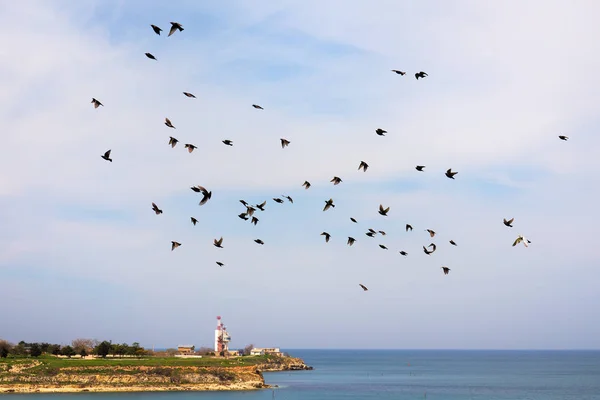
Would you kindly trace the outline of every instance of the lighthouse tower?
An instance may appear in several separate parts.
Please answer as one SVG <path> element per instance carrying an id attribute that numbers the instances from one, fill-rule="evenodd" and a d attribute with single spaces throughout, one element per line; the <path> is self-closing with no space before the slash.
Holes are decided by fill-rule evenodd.
<path id="1" fill-rule="evenodd" d="M 230 342 L 231 338 L 221 320 L 221 316 L 217 316 L 217 326 L 215 330 L 215 337 L 214 350 L 217 356 L 222 352 L 228 351 L 228 343 Z"/>

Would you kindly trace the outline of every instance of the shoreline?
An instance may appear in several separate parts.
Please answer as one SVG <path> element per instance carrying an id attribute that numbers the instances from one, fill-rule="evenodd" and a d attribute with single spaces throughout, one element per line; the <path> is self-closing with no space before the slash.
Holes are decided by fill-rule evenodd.
<path id="1" fill-rule="evenodd" d="M 291 357 L 270 359 L 252 366 L 210 366 L 206 365 L 164 366 L 153 365 L 123 366 L 106 364 L 101 366 L 62 366 L 54 369 L 51 374 L 40 372 L 39 368 L 45 366 L 38 360 L 34 360 L 14 366 L 5 371 L 4 379 L 0 379 L 0 400 L 2 394 L 65 393 L 95 392 L 100 393 L 138 392 L 229 391 L 252 391 L 279 387 L 265 383 L 263 373 L 288 371 L 313 370 L 302 359 Z"/>

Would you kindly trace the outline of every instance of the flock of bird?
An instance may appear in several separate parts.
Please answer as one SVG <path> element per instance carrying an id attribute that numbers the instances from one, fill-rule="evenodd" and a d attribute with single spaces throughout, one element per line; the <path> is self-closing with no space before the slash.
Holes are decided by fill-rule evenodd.
<path id="1" fill-rule="evenodd" d="M 266 200 L 256 205 L 251 205 L 244 200 L 239 200 L 246 209 L 238 217 L 255 225 L 260 221 L 254 214 L 256 210 L 265 211 Z M 190 187 L 193 191 L 202 195 L 199 205 L 205 205 L 211 198 L 212 192 L 200 185 Z M 172 21 L 168 36 L 184 30 L 181 24 Z M 527 248 L 530 240 L 519 234 L 513 243 L 513 247 L 521 243 Z M 437 245 L 432 242 L 427 246 L 423 246 L 423 252 L 429 256 L 437 250 Z M 324 200 L 323 212 L 335 208 L 334 199 Z M 377 231 L 369 228 L 365 235 L 372 238 L 379 234 L 383 236 L 387 233 L 381 230 Z M 390 208 L 379 204 L 378 213 L 384 217 L 388 215 Z M 446 177 L 454 180 L 458 173 L 450 168 L 444 173 Z M 281 196 L 285 199 L 276 197 L 271 200 L 277 203 L 283 203 L 286 198 L 291 204 L 294 200 L 289 196 Z M 223 248 L 223 236 L 218 239 L 214 238 L 213 245 L 218 248 Z M 366 172 L 369 166 L 365 161 L 360 161 L 358 171 Z M 170 135 L 168 143 L 173 149 L 180 141 Z M 111 148 L 100 157 L 112 163 Z M 190 154 L 198 147 L 187 142 L 184 146 Z M 164 212 L 152 201 L 152 209 L 157 216 Z M 280 141 L 283 150 L 292 143 L 288 140 L 282 137 Z M 334 176 L 330 181 L 334 186 L 343 182 L 340 177 Z M 511 228 L 513 227 L 514 218 L 503 220 L 504 225 Z M 420 71 L 414 74 L 416 79 L 428 77 L 427 73 Z M 96 109 L 104 105 L 93 97 L 91 102 Z M 164 124 L 169 128 L 176 129 L 169 118 L 165 118 Z M 351 246 L 356 242 L 355 237 L 348 236 L 346 245 Z M 151 27 L 157 35 L 161 34 L 162 29 L 152 23 Z M 324 237 L 326 243 L 330 242 L 331 235 L 325 231 L 320 234 Z M 171 251 L 181 246 L 181 242 L 171 241 Z M 378 128 L 374 131 L 379 136 L 385 136 L 386 130 Z M 425 229 L 432 240 L 437 233 L 431 229 Z M 407 72 L 394 69 L 391 71 L 403 77 Z M 228 146 L 233 146 L 233 140 L 226 139 L 221 142 Z M 305 181 L 301 186 L 308 190 L 311 186 L 311 182 Z M 184 95 L 189 98 L 197 98 L 194 94 L 183 91 Z M 423 173 L 426 166 L 416 165 L 416 170 Z M 447 276 L 451 269 L 446 266 L 440 267 Z M 258 110 L 265 110 L 262 106 L 252 103 L 252 107 Z M 153 54 L 145 53 L 146 57 L 153 60 L 157 60 Z M 406 232 L 412 231 L 413 227 L 409 223 L 405 227 Z M 198 221 L 195 217 L 190 217 L 192 225 L 196 225 Z M 260 245 L 265 245 L 260 238 L 253 241 Z M 401 249 L 398 253 L 405 257 L 409 254 Z M 570 138 L 560 134 L 559 139 L 566 141 Z M 368 291 L 367 287 L 361 283 L 358 284 L 364 291 Z M 455 240 L 449 240 L 450 245 L 457 246 Z M 220 261 L 215 262 L 220 267 L 224 267 L 224 263 Z M 384 244 L 378 244 L 381 249 L 388 250 Z M 356 218 L 350 217 L 352 223 L 357 223 Z"/>

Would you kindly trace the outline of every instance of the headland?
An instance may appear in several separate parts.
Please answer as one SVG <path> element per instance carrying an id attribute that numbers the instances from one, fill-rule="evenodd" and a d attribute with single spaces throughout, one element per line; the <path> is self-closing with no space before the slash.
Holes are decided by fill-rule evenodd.
<path id="1" fill-rule="evenodd" d="M 8 393 L 125 392 L 158 391 L 206 391 L 255 390 L 269 388 L 264 379 L 262 372 L 308 370 L 313 369 L 301 359 L 284 355 L 265 355 L 228 357 L 208 356 L 188 358 L 147 356 L 143 357 L 104 358 L 100 357 L 62 358 L 52 355 L 43 355 L 39 357 L 16 357 L 0 358 L 0 393 Z"/>

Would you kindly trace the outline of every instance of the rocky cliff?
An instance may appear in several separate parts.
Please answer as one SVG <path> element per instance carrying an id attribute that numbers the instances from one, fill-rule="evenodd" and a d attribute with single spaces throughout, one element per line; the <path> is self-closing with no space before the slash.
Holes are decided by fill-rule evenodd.
<path id="1" fill-rule="evenodd" d="M 262 372 L 276 371 L 309 370 L 313 368 L 308 366 L 301 359 L 290 357 L 268 357 L 262 359 L 254 365 L 236 366 L 196 366 L 192 365 L 178 366 L 144 365 L 144 360 L 139 360 L 140 365 L 126 365 L 110 364 L 100 365 L 54 366 L 50 363 L 33 360 L 13 365 L 0 365 L 0 393 L 13 392 L 104 392 L 137 391 L 187 391 L 252 390 L 270 387 L 265 384 Z"/>

